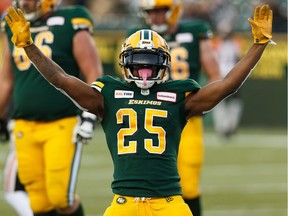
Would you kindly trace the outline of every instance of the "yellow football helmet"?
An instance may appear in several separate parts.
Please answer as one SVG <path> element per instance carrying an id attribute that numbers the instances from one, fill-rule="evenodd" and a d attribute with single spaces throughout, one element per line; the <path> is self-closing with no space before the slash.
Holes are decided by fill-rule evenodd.
<path id="1" fill-rule="evenodd" d="M 165 81 L 164 77 L 167 71 L 170 69 L 171 59 L 169 51 L 169 47 L 165 40 L 156 32 L 148 29 L 144 29 L 136 32 L 126 39 L 122 45 L 122 49 L 119 58 L 119 63 L 122 68 L 122 70 L 125 80 L 129 82 L 134 82 L 139 88 L 143 89 L 147 89 L 151 87 L 156 83 L 161 83 Z"/>
<path id="2" fill-rule="evenodd" d="M 140 5 L 141 10 L 142 12 L 142 16 L 144 17 L 146 24 L 150 25 L 151 29 L 161 34 L 167 31 L 169 27 L 170 27 L 177 23 L 180 18 L 181 18 L 182 14 L 182 0 L 141 0 Z M 168 10 L 167 11 L 165 15 L 166 16 L 165 20 L 167 22 L 160 25 L 156 25 L 152 23 L 151 22 L 148 12 L 152 10 L 161 9 L 163 8 Z"/>
<path id="3" fill-rule="evenodd" d="M 17 8 L 21 8 L 24 14 L 25 18 L 29 21 L 34 21 L 48 12 L 52 10 L 56 10 L 60 5 L 62 1 L 63 0 L 34 0 L 35 2 L 35 8 L 31 9 L 32 8 L 27 9 L 27 5 L 25 5 L 25 1 L 23 0 L 14 0 L 14 6 Z"/>

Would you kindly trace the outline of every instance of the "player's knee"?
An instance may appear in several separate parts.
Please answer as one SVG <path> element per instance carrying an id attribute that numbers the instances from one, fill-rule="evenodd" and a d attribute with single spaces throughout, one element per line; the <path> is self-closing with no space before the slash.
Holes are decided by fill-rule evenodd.
<path id="1" fill-rule="evenodd" d="M 181 184 L 183 197 L 186 198 L 192 198 L 196 197 L 200 195 L 200 192 L 199 185 L 185 184 Z"/>
<path id="2" fill-rule="evenodd" d="M 181 170 L 181 168 L 188 169 L 200 169 L 203 165 L 204 158 L 196 157 L 192 159 L 179 158 L 177 164 L 177 165 Z"/>
<path id="3" fill-rule="evenodd" d="M 35 213 L 48 212 L 53 209 L 53 207 L 49 201 L 48 202 L 47 198 L 44 198 L 43 196 L 30 196 L 30 205 L 33 212 Z"/>
<path id="4" fill-rule="evenodd" d="M 192 198 L 198 197 L 200 195 L 200 191 L 198 187 L 199 186 L 195 187 L 197 186 L 193 187 L 182 187 L 182 194 L 184 195 L 181 195 L 185 198 L 191 199 Z"/>
<path id="5" fill-rule="evenodd" d="M 61 215 L 82 215 L 80 216 L 84 215 L 84 211 L 80 201 L 80 199 L 76 194 L 74 197 L 73 203 L 70 205 L 64 208 L 57 208 L 57 212 Z"/>
<path id="6" fill-rule="evenodd" d="M 66 208 L 68 204 L 67 197 L 68 197 L 64 190 L 57 187 L 53 188 L 49 188 L 48 195 L 48 199 L 49 197 L 50 202 L 53 206 L 55 209 L 60 208 Z"/>
<path id="7" fill-rule="evenodd" d="M 200 179 L 199 181 L 200 176 L 198 175 L 193 175 L 189 176 L 186 176 L 186 178 L 182 178 L 180 182 L 182 189 L 182 193 L 184 198 L 188 198 L 190 199 L 196 197 L 200 195 Z"/>

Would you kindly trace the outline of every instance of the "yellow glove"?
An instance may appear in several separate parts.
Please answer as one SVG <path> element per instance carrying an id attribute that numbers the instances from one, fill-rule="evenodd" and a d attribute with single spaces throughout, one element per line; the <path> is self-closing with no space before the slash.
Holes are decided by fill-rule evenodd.
<path id="1" fill-rule="evenodd" d="M 27 22 L 22 11 L 19 9 L 17 9 L 17 13 L 14 8 L 10 7 L 7 11 L 8 14 L 9 15 L 5 16 L 5 20 L 7 23 L 13 34 L 11 41 L 13 42 L 15 46 L 21 48 L 21 47 L 25 47 L 30 45 L 33 44 L 33 41 L 31 37 L 30 28 L 30 22 Z"/>
<path id="2" fill-rule="evenodd" d="M 260 6 L 256 7 L 254 11 L 254 19 L 253 21 L 250 17 L 248 20 L 252 28 L 252 32 L 254 39 L 254 43 L 257 44 L 264 44 L 270 41 L 272 37 L 272 24 L 273 14 L 268 5 L 265 5 L 261 7 Z"/>

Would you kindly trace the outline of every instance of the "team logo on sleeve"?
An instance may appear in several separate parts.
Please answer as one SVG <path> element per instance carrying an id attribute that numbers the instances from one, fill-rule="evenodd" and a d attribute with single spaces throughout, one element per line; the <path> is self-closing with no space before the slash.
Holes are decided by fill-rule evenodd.
<path id="1" fill-rule="evenodd" d="M 157 100 L 172 102 L 176 102 L 177 96 L 177 94 L 172 92 L 157 92 Z"/>
<path id="2" fill-rule="evenodd" d="M 132 91 L 119 90 L 115 90 L 114 94 L 114 98 L 133 98 L 134 96 L 134 92 Z"/>

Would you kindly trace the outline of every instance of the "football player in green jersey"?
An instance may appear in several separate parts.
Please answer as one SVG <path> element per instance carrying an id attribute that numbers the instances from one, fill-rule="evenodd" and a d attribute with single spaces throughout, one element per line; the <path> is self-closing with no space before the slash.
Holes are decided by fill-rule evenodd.
<path id="1" fill-rule="evenodd" d="M 79 164 L 80 164 L 82 144 L 93 137 L 93 122 L 97 117 L 87 112 L 83 112 L 68 98 L 48 83 L 38 72 L 36 68 L 26 55 L 24 50 L 15 46 L 8 38 L 12 38 L 12 32 L 6 24 L 5 26 L 4 57 L 3 64 L 0 74 L 0 114 L 2 114 L 8 102 L 12 97 L 13 108 L 11 117 L 14 121 L 12 142 L 11 147 L 15 144 L 16 154 L 13 147 L 8 157 L 5 170 L 5 198 L 15 209 L 21 215 L 32 215 L 28 212 L 29 202 L 34 215 L 72 215 L 83 216 L 84 212 L 79 198 L 75 193 Z M 72 76 L 83 78 L 86 82 L 91 84 L 97 78 L 103 75 L 101 61 L 92 36 L 93 28 L 93 21 L 88 11 L 83 7 L 74 6 L 59 8 L 61 0 L 16 0 L 14 3 L 15 7 L 19 7 L 23 10 L 25 18 L 30 21 L 32 37 L 43 54 L 59 64 Z M 18 185 L 19 181 L 15 182 L 17 175 L 17 161 L 20 182 L 24 185 L 29 197 L 28 202 L 23 192 Z"/>
<path id="2" fill-rule="evenodd" d="M 272 37 L 272 12 L 267 4 L 254 10 L 254 20 L 249 18 L 254 38 L 254 43 L 247 53 L 225 77 L 201 88 L 197 82 L 192 79 L 165 81 L 165 75 L 170 68 L 171 61 L 169 47 L 164 39 L 157 32 L 147 29 L 139 30 L 126 39 L 122 46 L 122 50 L 119 56 L 119 62 L 123 69 L 124 80 L 107 76 L 98 79 L 90 86 L 79 79 L 66 73 L 61 67 L 44 55 L 32 40 L 30 30 L 30 23 L 26 21 L 21 10 L 8 9 L 8 15 L 5 19 L 13 33 L 11 40 L 18 47 L 22 47 L 30 59 L 47 81 L 74 101 L 79 107 L 96 115 L 100 120 L 105 134 L 108 147 L 110 151 L 114 166 L 112 190 L 115 195 L 111 204 L 105 211 L 104 216 L 148 216 L 192 216 L 190 209 L 183 199 L 177 167 L 177 156 L 181 133 L 188 119 L 202 114 L 210 110 L 222 100 L 228 96 L 236 92 L 254 68 Z"/>
<path id="3" fill-rule="evenodd" d="M 166 79 L 176 80 L 190 78 L 198 82 L 203 71 L 206 76 L 208 84 L 221 78 L 218 64 L 212 46 L 211 39 L 213 35 L 210 25 L 202 20 L 191 20 L 179 21 L 183 8 L 181 0 L 142 0 L 140 4 L 140 13 L 144 17 L 145 26 L 135 28 L 128 31 L 128 35 L 139 29 L 146 28 L 150 28 L 160 34 L 167 42 L 171 49 L 171 69 Z M 181 178 L 180 182 L 182 189 L 184 200 L 189 206 L 194 216 L 201 216 L 201 192 L 200 188 L 201 170 L 203 166 L 204 156 L 204 141 L 202 116 L 195 116 L 189 120 L 184 129 L 181 136 L 178 158 L 178 170 Z"/>

